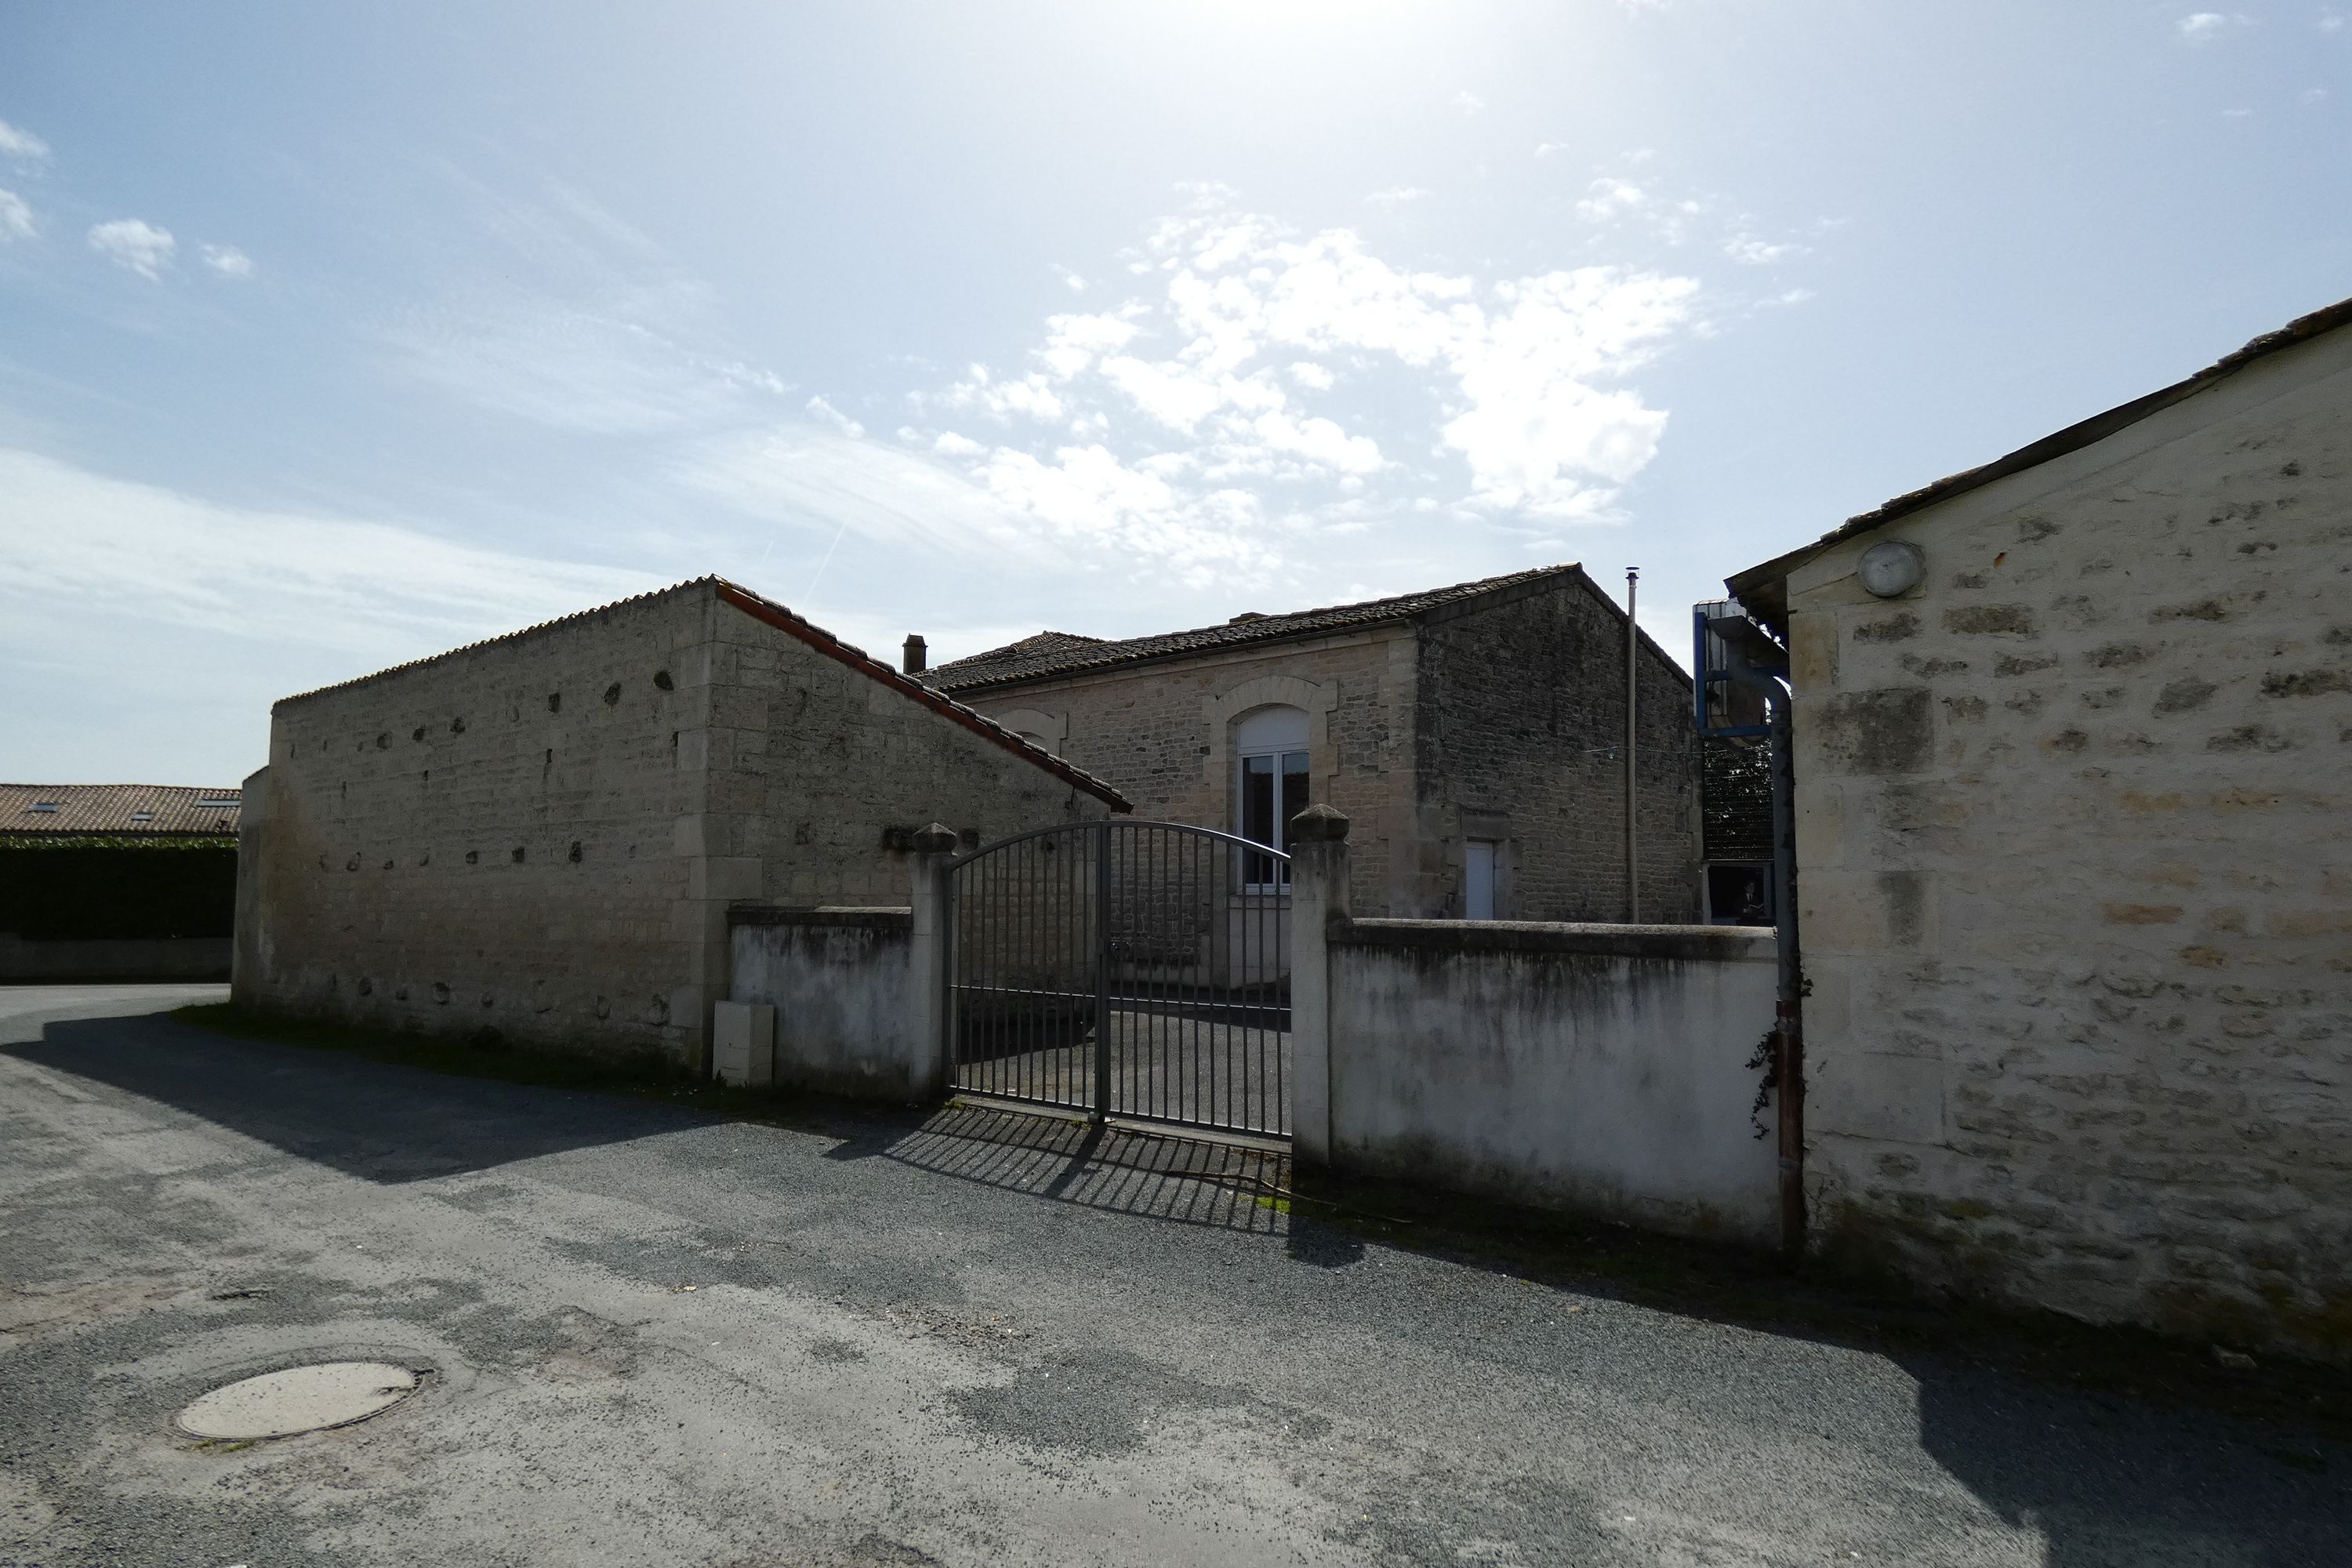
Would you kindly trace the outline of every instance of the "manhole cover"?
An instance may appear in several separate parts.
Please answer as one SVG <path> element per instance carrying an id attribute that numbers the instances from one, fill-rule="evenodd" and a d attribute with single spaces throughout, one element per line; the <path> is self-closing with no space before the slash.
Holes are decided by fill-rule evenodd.
<path id="1" fill-rule="evenodd" d="M 407 1368 L 374 1362 L 338 1362 L 300 1366 L 247 1378 L 205 1394 L 183 1410 L 176 1418 L 177 1426 L 194 1437 L 246 1440 L 277 1437 L 350 1424 L 378 1414 L 416 1390 L 418 1376 Z"/>

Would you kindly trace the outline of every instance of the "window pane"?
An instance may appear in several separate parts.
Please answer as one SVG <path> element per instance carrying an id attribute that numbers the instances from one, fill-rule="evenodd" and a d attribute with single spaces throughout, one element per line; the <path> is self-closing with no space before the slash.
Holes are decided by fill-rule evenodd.
<path id="1" fill-rule="evenodd" d="M 1276 833 L 1276 779 L 1274 767 L 1276 759 L 1269 756 L 1252 756 L 1242 760 L 1241 795 L 1241 834 L 1253 841 L 1279 847 Z"/>
<path id="2" fill-rule="evenodd" d="M 1291 847 L 1291 820 L 1310 804 L 1308 783 L 1308 757 L 1305 752 L 1285 753 L 1280 759 L 1282 774 L 1279 804 L 1280 818 L 1280 834 L 1275 846 L 1287 853 Z"/>

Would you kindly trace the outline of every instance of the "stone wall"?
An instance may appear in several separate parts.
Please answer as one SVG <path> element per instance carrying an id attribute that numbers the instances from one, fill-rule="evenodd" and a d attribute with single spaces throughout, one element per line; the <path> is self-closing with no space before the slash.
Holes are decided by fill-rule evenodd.
<path id="1" fill-rule="evenodd" d="M 965 700 L 1014 728 L 1031 731 L 1131 798 L 1139 816 L 1234 830 L 1233 723 L 1254 708 L 1281 702 L 1307 711 L 1314 796 L 1353 819 L 1353 898 L 1368 913 L 1438 918 L 1462 914 L 1465 837 L 1506 842 L 1496 913 L 1508 919 L 1618 919 L 1625 912 L 1622 854 L 1623 624 L 1622 615 L 1589 580 L 1574 573 L 1469 600 L 1422 618 L 1321 637 L 1249 646 L 965 693 Z M 1668 657 L 1644 639 L 1641 773 L 1645 921 L 1696 921 L 1696 756 L 1687 679 Z"/>
<path id="2" fill-rule="evenodd" d="M 1316 800 L 1335 805 L 1361 825 L 1356 873 L 1360 901 L 1372 910 L 1398 907 L 1412 896 L 1394 879 L 1410 859 L 1391 853 L 1414 835 L 1411 727 L 1397 719 L 1412 711 L 1415 673 L 1412 627 L 1393 625 L 1321 638 L 1255 646 L 961 695 L 967 703 L 1013 727 L 1039 732 L 1069 761 L 1104 779 L 1134 803 L 1137 816 L 1236 830 L 1232 724 L 1253 708 L 1281 702 L 1308 712 L 1311 787 Z"/>
<path id="3" fill-rule="evenodd" d="M 729 904 L 761 898 L 803 903 L 904 900 L 912 832 L 937 816 L 975 833 L 1043 825 L 1078 809 L 1069 782 L 730 602 L 708 581 L 637 599 L 277 705 L 268 767 L 249 782 L 241 851 L 236 995 L 249 1004 L 368 1024 L 604 1050 L 655 1050 L 688 1066 L 702 1061 L 711 1003 L 726 994 Z"/>
<path id="4" fill-rule="evenodd" d="M 1414 748 L 1417 820 L 1404 914 L 1460 917 L 1465 837 L 1502 841 L 1496 914 L 1505 919 L 1553 921 L 1624 921 L 1629 911 L 1624 870 L 1625 619 L 1622 612 L 1580 571 L 1430 614 L 1419 631 Z M 1637 759 L 1642 921 L 1672 923 L 1699 920 L 1697 758 L 1689 679 L 1646 637 L 1641 640 Z"/>
<path id="5" fill-rule="evenodd" d="M 2078 1313 L 2352 1357 L 2352 331 L 2269 356 L 2096 444 L 1908 516 L 1835 547 L 1790 575 L 1809 1074 L 1809 1183 L 1818 1238 L 1897 1263 L 1917 1279 Z M 1862 550 L 1893 538 L 1926 551 L 1927 581 L 1899 601 L 1872 599 L 1852 575 Z"/>

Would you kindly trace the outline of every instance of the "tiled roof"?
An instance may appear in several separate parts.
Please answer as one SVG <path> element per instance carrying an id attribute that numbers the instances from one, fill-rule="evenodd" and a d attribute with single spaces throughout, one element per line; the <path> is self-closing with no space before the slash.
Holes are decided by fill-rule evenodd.
<path id="1" fill-rule="evenodd" d="M 1744 605 L 1759 611 L 1777 626 L 1785 613 L 1784 580 L 1799 565 L 1838 542 L 1935 504 L 2094 444 L 2200 391 L 2254 362 L 2352 323 L 2352 299 L 2310 313 L 2261 336 L 2187 378 L 2053 433 L 1984 465 L 1946 477 L 1852 518 L 1816 541 L 1727 578 L 1727 584 Z"/>
<path id="2" fill-rule="evenodd" d="M 239 788 L 209 789 L 134 784 L 76 785 L 9 784 L 0 784 L 0 835 L 233 835 L 237 829 L 241 803 Z"/>
<path id="3" fill-rule="evenodd" d="M 993 650 L 935 667 L 924 678 L 933 688 L 951 692 L 1144 660 L 1219 650 L 1232 647 L 1325 634 L 1401 620 L 1492 593 L 1580 570 L 1573 564 L 1538 568 L 1393 597 L 1284 614 L 1246 616 L 1223 625 L 1133 638 L 1104 640 L 1049 630 Z"/>
<path id="4" fill-rule="evenodd" d="M 821 653 L 883 684 L 1100 799 L 1118 812 L 1131 811 L 1132 804 L 1106 782 L 1018 736 L 1012 731 L 845 642 L 786 607 L 713 574 L 621 600 L 284 699 L 278 705 L 299 701 L 432 664 L 480 648 L 523 639 L 622 606 L 700 589 L 806 644 Z"/>

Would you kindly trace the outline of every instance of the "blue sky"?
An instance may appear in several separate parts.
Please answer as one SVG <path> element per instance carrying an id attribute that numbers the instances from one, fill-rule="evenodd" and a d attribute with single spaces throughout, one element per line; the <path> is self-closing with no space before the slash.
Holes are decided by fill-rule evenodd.
<path id="1" fill-rule="evenodd" d="M 1679 647 L 1688 603 L 1850 514 L 2184 374 L 2289 318 L 2352 293 L 2352 5 L 1561 0 L 1520 5 L 1282 4 L 581 7 L 11 5 L 0 21 L 0 778 L 227 784 L 263 761 L 272 698 L 709 571 L 742 581 L 887 657 L 910 629 L 951 658 L 1047 626 L 1112 637 L 1580 561 L 1611 584 L 1641 563 L 1645 625 Z"/>

